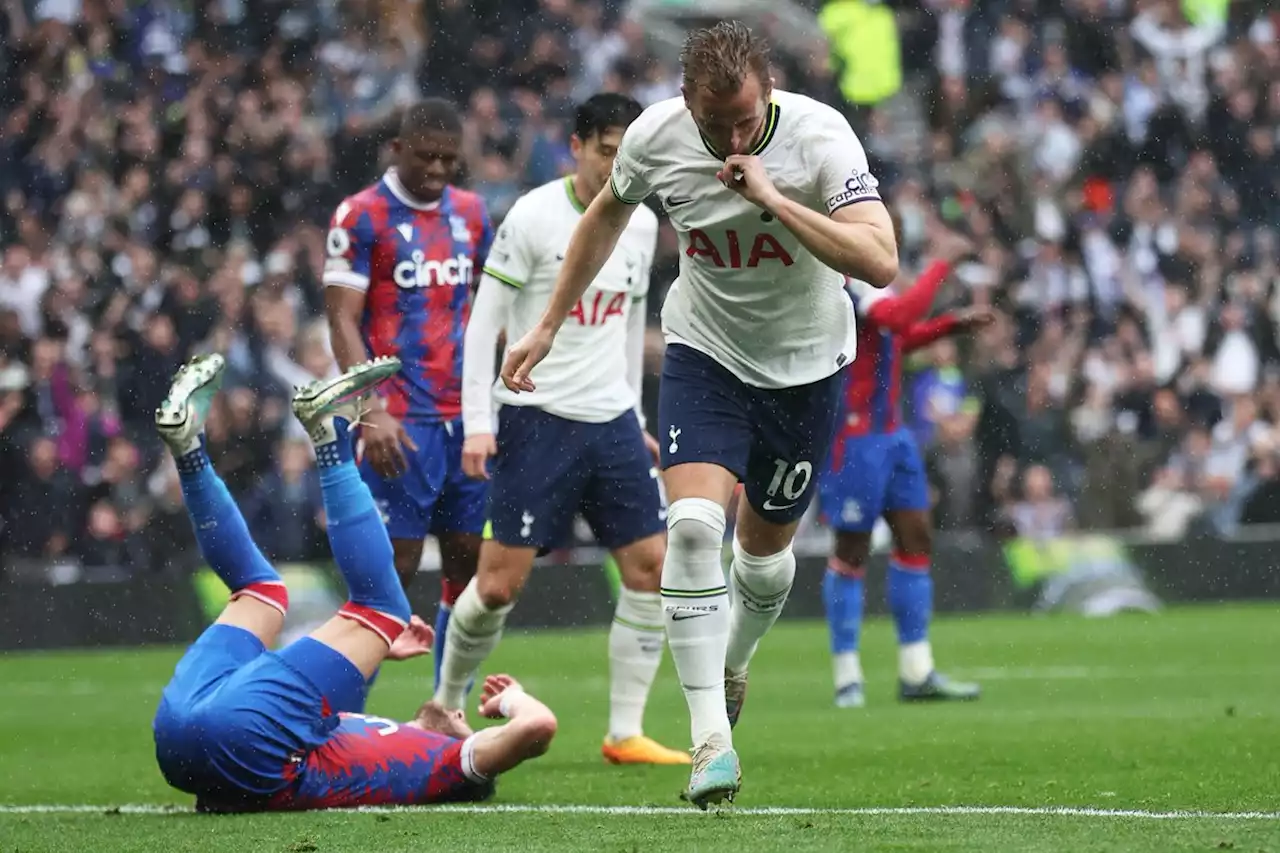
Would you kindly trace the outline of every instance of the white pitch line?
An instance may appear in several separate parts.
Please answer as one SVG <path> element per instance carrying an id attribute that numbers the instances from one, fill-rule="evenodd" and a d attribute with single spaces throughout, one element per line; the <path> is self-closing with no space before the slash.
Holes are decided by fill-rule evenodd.
<path id="1" fill-rule="evenodd" d="M 1156 811 L 1131 809 L 1109 809 L 1084 807 L 947 806 L 931 807 L 874 807 L 852 808 L 766 807 L 731 808 L 729 813 L 746 816 L 1000 816 L 1079 817 L 1109 819 L 1166 820 L 1241 820 L 1280 821 L 1280 812 L 1218 812 L 1194 810 Z M 349 813 L 376 813 L 536 814 L 613 816 L 673 816 L 702 814 L 698 809 L 688 807 L 552 805 L 513 804 L 499 805 L 380 806 L 338 811 Z M 0 805 L 0 815 L 59 814 L 92 814 L 165 815 L 191 813 L 190 808 L 147 804 L 105 805 L 46 804 L 42 805 Z"/>

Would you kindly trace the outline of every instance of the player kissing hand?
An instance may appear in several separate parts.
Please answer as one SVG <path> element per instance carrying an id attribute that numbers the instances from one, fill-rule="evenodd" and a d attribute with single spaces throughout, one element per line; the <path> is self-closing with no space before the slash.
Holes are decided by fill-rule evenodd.
<path id="1" fill-rule="evenodd" d="M 527 333 L 514 345 L 509 349 L 502 366 L 500 376 L 505 386 L 511 391 L 516 393 L 533 391 L 537 389 L 530 377 L 532 370 L 549 354 L 554 338 L 554 332 L 540 323 Z"/>
<path id="2" fill-rule="evenodd" d="M 489 480 L 490 476 L 487 470 L 487 461 L 496 454 L 497 450 L 495 437 L 491 434 L 478 434 L 465 437 L 462 453 L 462 465 L 464 473 L 470 478 L 480 480 Z"/>
<path id="3" fill-rule="evenodd" d="M 723 167 L 717 174 L 717 179 L 728 188 L 762 209 L 769 210 L 779 197 L 779 193 L 768 176 L 759 157 L 752 155 L 732 155 L 726 159 Z"/>

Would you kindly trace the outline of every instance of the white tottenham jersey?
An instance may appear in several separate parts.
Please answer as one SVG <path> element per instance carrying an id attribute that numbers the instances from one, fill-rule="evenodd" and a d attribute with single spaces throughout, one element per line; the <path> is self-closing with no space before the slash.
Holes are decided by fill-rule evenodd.
<path id="1" fill-rule="evenodd" d="M 536 406 L 560 417 L 590 423 L 610 421 L 637 405 L 637 393 L 628 378 L 627 333 L 632 306 L 647 296 L 658 231 L 657 216 L 645 206 L 637 209 L 605 265 L 561 326 L 549 355 L 531 371 L 536 391 L 513 394 L 498 380 L 493 387 L 494 399 L 501 404 Z M 500 227 L 483 270 L 486 275 L 519 290 L 504 323 L 508 344 L 516 342 L 537 324 L 549 302 L 571 237 L 585 208 L 575 195 L 569 177 L 535 188 L 516 202 Z"/>
<path id="2" fill-rule="evenodd" d="M 724 163 L 705 141 L 680 97 L 653 104 L 626 130 L 610 182 L 616 197 L 631 204 L 657 194 L 679 236 L 681 274 L 668 292 L 661 317 L 668 342 L 685 344 L 714 358 L 748 385 L 769 388 L 801 386 L 832 375 L 855 356 L 855 321 L 849 298 L 843 291 L 843 276 L 820 262 L 775 218 L 719 183 L 715 176 Z M 844 117 L 833 108 L 799 94 L 775 90 L 762 138 L 751 153 L 759 156 L 770 179 L 785 196 L 816 211 L 830 213 L 849 204 L 879 199 L 876 180 L 870 173 L 864 148 Z"/>

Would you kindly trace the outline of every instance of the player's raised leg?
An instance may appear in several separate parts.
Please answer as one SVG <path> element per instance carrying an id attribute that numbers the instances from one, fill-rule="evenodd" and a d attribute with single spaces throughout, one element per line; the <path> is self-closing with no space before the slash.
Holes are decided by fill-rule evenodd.
<path id="1" fill-rule="evenodd" d="M 243 628 L 267 646 L 273 645 L 281 629 L 288 604 L 287 590 L 278 573 L 258 548 L 226 486 L 214 470 L 205 448 L 204 425 L 221 382 L 225 361 L 219 353 L 196 357 L 177 372 L 167 396 L 155 413 L 155 427 L 175 458 L 183 495 L 201 553 L 213 571 L 231 589 L 231 599 L 216 623 Z"/>
<path id="2" fill-rule="evenodd" d="M 409 623 L 412 611 L 394 566 L 394 554 L 382 518 L 367 485 L 362 481 L 354 459 L 354 443 L 349 432 L 358 419 L 360 399 L 399 369 L 399 359 L 382 358 L 356 365 L 335 379 L 314 382 L 295 393 L 293 411 L 309 433 L 315 447 L 328 526 L 328 535 L 334 559 L 348 587 L 349 599 L 334 618 L 315 631 L 310 637 L 345 657 L 366 680 L 378 669 L 392 644 Z M 308 653 L 303 641 L 294 644 L 286 652 Z"/>
<path id="3" fill-rule="evenodd" d="M 193 721 L 201 702 L 239 670 L 261 656 L 280 634 L 288 602 L 287 591 L 281 579 L 253 542 L 243 518 L 221 479 L 216 475 L 205 449 L 203 427 L 221 380 L 224 362 L 219 354 L 197 357 L 177 372 L 167 396 L 155 413 L 156 429 L 176 459 L 182 491 L 200 549 L 208 565 L 231 590 L 231 599 L 214 625 L 207 628 L 183 656 L 165 688 L 153 722 L 157 761 L 167 782 L 179 790 L 198 794 L 207 780 L 205 730 Z"/>
<path id="4" fill-rule="evenodd" d="M 843 375 L 839 371 L 815 382 L 789 388 L 752 390 L 754 439 L 744 479 L 744 499 L 740 504 L 730 575 L 734 616 L 726 668 L 726 701 L 730 719 L 736 726 L 746 697 L 748 666 L 760 640 L 777 620 L 789 594 L 795 576 L 795 559 L 791 546 L 799 521 L 816 493 L 814 473 L 826 465 L 834 437 Z"/>
<path id="5" fill-rule="evenodd" d="M 799 519 L 778 522 L 766 519 L 753 507 L 749 498 L 740 502 L 733 546 L 733 556 L 729 576 L 731 611 L 731 626 L 725 665 L 725 699 L 728 718 L 732 726 L 737 726 L 746 697 L 749 664 L 761 640 L 777 620 L 787 600 L 794 580 L 796 564 L 791 545 Z M 803 512 L 804 502 L 789 505 L 788 512 Z M 772 506 L 771 500 L 764 500 L 763 506 Z"/>

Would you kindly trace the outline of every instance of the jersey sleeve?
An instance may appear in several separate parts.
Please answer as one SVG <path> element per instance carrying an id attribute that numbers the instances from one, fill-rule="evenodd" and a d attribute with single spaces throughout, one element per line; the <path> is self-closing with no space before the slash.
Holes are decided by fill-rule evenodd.
<path id="1" fill-rule="evenodd" d="M 326 241 L 326 258 L 322 280 L 325 286 L 340 286 L 364 292 L 368 290 L 375 236 L 371 218 L 367 212 L 359 208 L 351 199 L 346 199 L 338 206 L 331 219 Z"/>
<path id="2" fill-rule="evenodd" d="M 615 157 L 610 180 L 610 187 L 615 197 L 623 203 L 634 205 L 642 202 L 653 192 L 649 180 L 649 171 L 644 154 L 648 135 L 645 131 L 643 116 L 627 128 Z"/>
<path id="3" fill-rule="evenodd" d="M 530 279 L 534 271 L 537 259 L 536 245 L 537 237 L 528 203 L 524 197 L 513 206 L 493 237 L 482 269 L 485 274 L 511 287 L 522 288 Z"/>
<path id="4" fill-rule="evenodd" d="M 879 201 L 878 180 L 872 175 L 864 148 L 845 118 L 833 110 L 822 118 L 814 138 L 819 191 L 824 201 L 828 215 L 844 207 L 866 201 Z"/>

